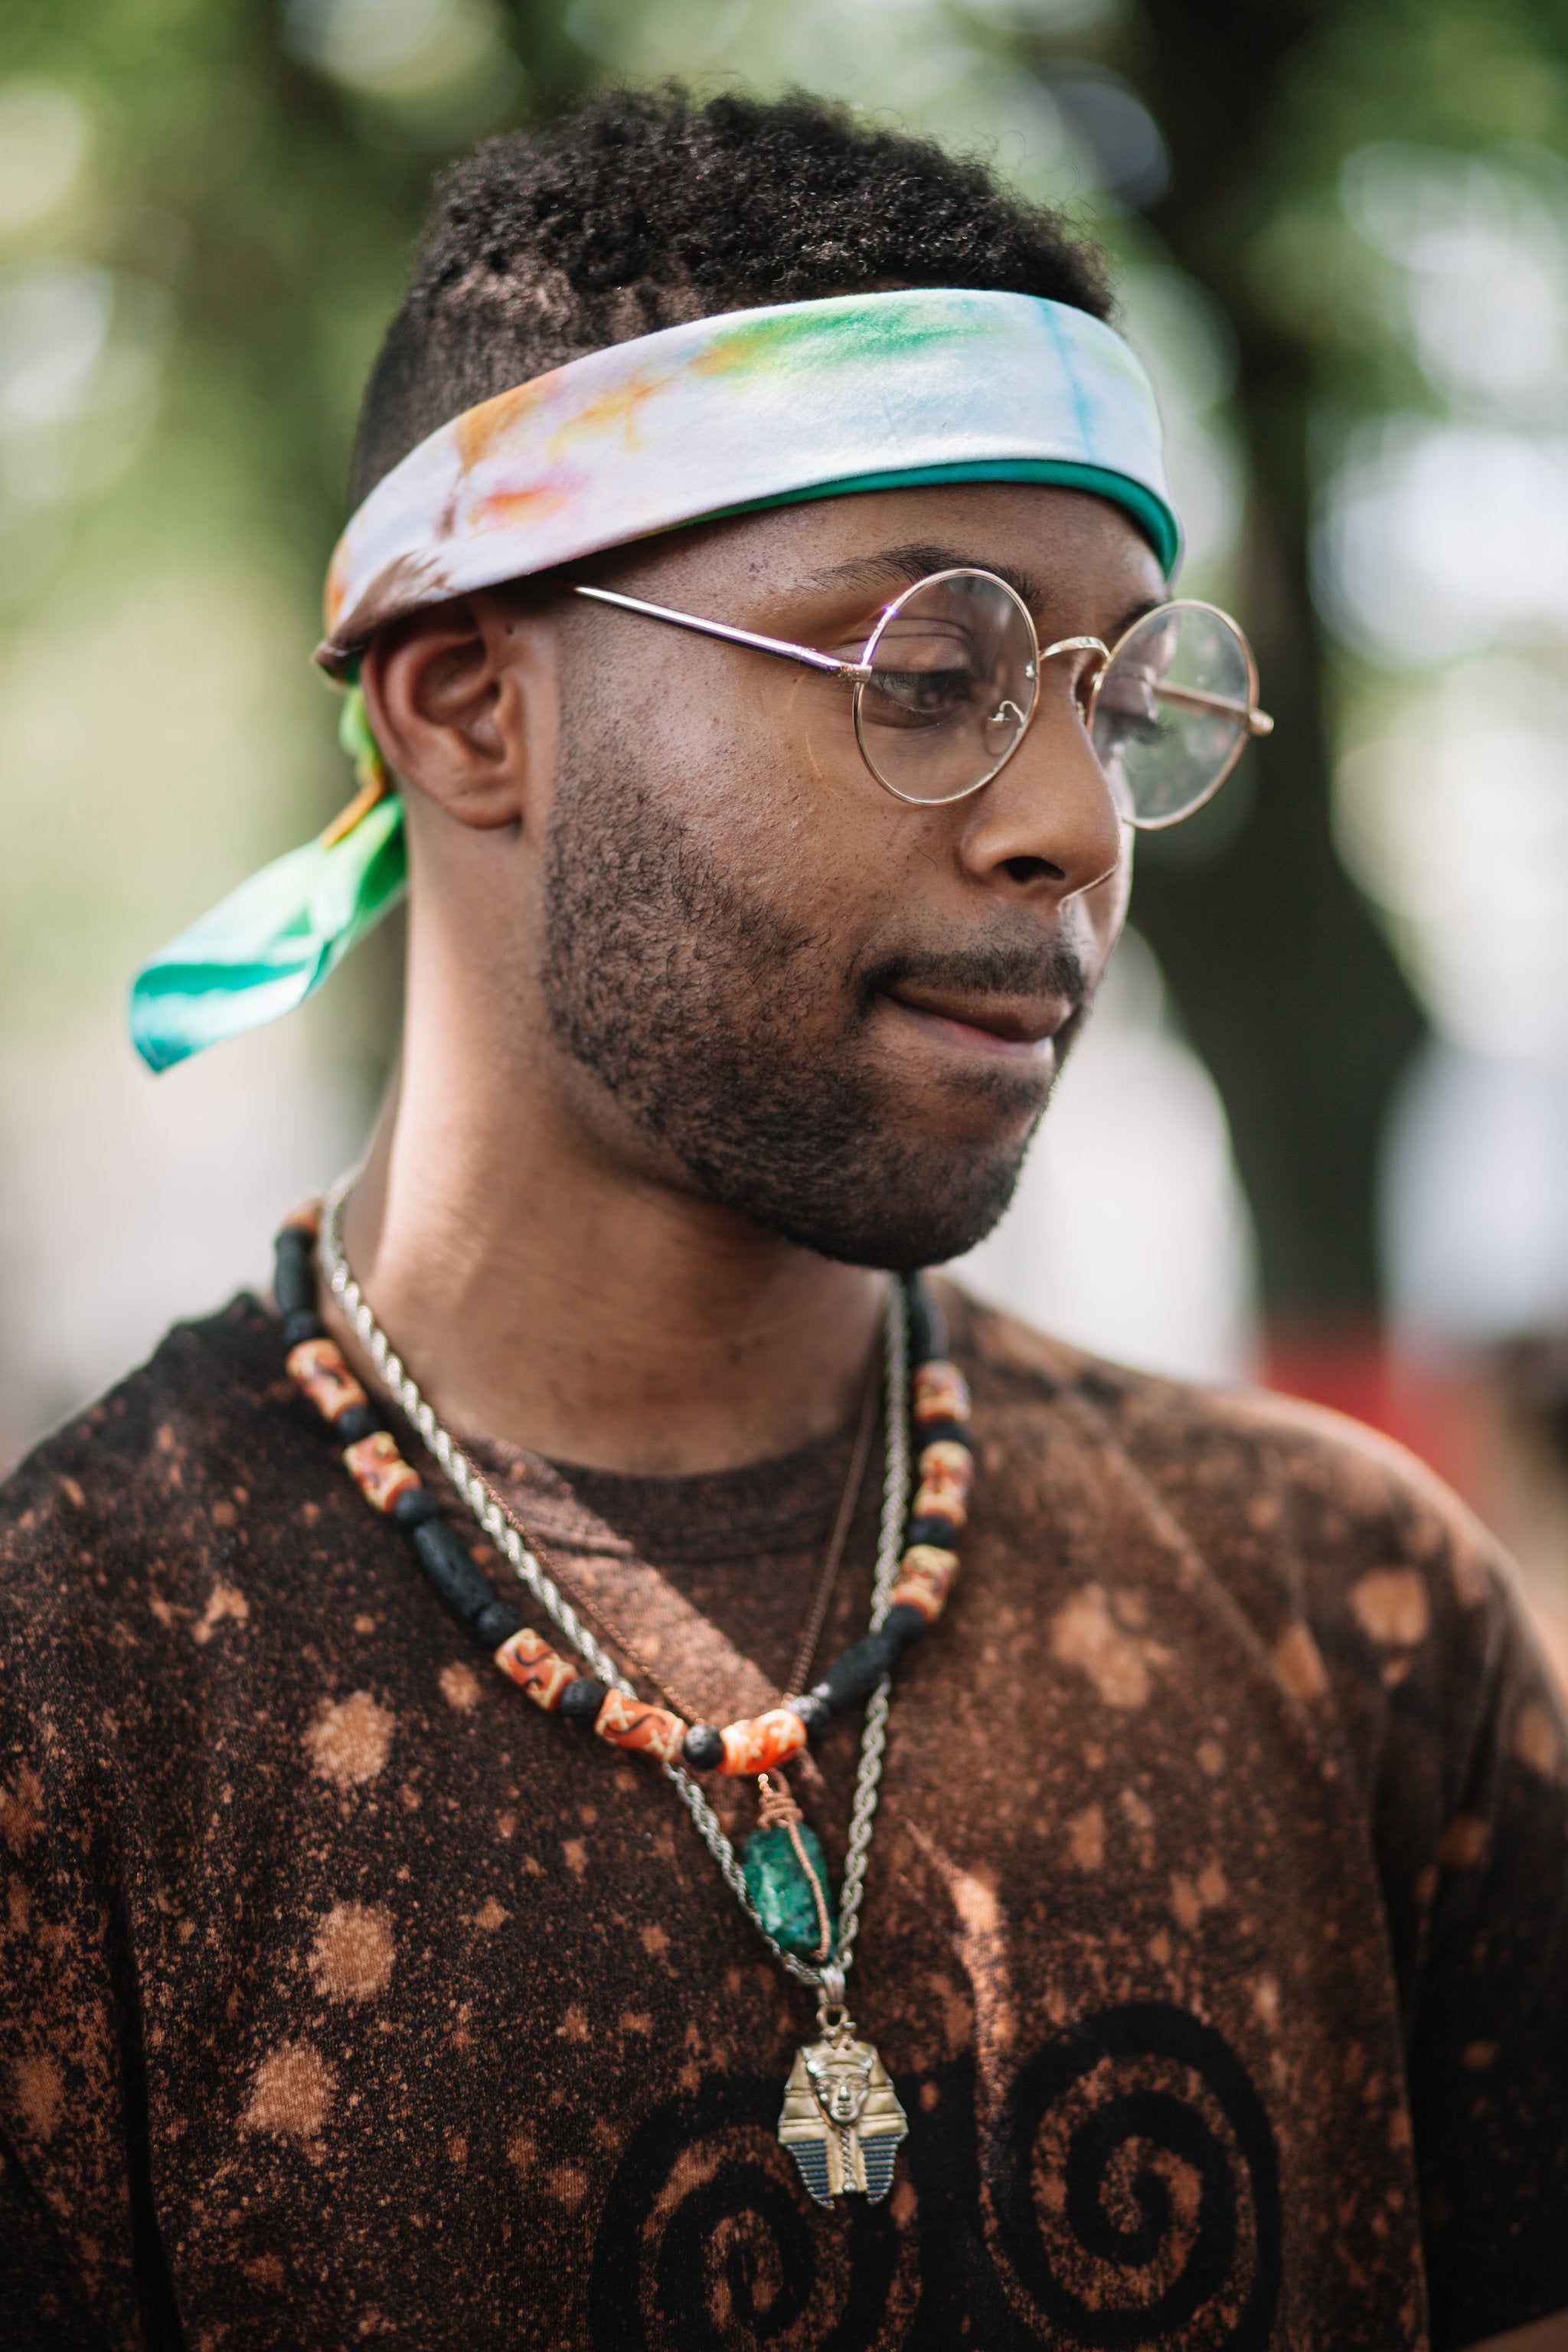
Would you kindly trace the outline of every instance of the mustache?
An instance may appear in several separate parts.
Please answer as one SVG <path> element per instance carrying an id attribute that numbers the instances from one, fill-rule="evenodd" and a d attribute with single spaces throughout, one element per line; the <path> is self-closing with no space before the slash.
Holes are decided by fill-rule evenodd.
<path id="1" fill-rule="evenodd" d="M 906 948 L 878 958 L 857 975 L 863 1011 L 868 1011 L 873 998 L 902 984 L 911 984 L 932 992 L 1066 1000 L 1072 1006 L 1071 1021 L 1079 1023 L 1093 997 L 1095 983 L 1082 957 L 1068 942 L 1033 937 L 1028 940 L 993 938 L 966 944 Z"/>

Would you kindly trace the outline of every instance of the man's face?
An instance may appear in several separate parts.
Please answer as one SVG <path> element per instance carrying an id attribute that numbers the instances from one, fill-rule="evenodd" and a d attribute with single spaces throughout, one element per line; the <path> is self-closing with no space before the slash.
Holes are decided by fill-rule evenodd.
<path id="1" fill-rule="evenodd" d="M 1127 845 L 1073 699 L 1074 656 L 1046 662 L 1032 728 L 1005 770 L 973 797 L 942 807 L 910 807 L 882 790 L 858 756 L 847 687 L 799 666 L 575 599 L 563 617 L 562 752 L 542 866 L 541 986 L 577 1114 L 638 1139 L 687 1185 L 826 1256 L 900 1269 L 945 1261 L 982 1238 L 1007 1206 L 1031 1133 L 1119 930 L 1129 883 Z M 1060 489 L 990 486 L 845 497 L 673 538 L 595 576 L 628 594 L 855 658 L 884 604 L 921 573 L 963 563 L 1001 572 L 1026 596 L 1044 647 L 1063 635 L 1096 635 L 1108 642 L 1163 593 L 1156 562 L 1130 521 L 1098 498 Z"/>

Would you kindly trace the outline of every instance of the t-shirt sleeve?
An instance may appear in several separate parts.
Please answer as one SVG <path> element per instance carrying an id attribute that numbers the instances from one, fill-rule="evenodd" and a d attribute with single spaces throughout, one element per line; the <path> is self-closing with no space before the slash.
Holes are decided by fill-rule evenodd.
<path id="1" fill-rule="evenodd" d="M 94 2323 L 70 2251 L 30 2179 L 18 2152 L 0 2136 L 0 2338 L 10 2352 L 106 2352 L 118 2339 L 104 2336 Z"/>
<path id="2" fill-rule="evenodd" d="M 1274 1398 L 1248 1398 L 1235 1408 L 1245 1428 L 1263 1437 L 1257 1478 L 1325 1687 L 1334 1723 L 1334 1764 L 1359 1786 L 1383 1895 L 1382 1930 L 1397 1988 L 1405 2049 L 1407 2105 L 1426 2275 L 1432 2352 L 1455 2352 L 1568 2308 L 1568 1728 L 1561 1690 L 1539 1647 L 1507 1556 L 1460 1500 L 1400 1446 L 1337 1416 Z"/>
<path id="3" fill-rule="evenodd" d="M 163 2273 L 146 2189 L 144 2059 L 126 1936 L 124 1894 L 101 1744 L 114 1735 L 91 1665 L 97 1594 L 82 1597 L 83 1530 L 64 1523 L 64 1508 L 87 1524 L 90 1509 L 75 1482 L 61 1510 L 51 1496 L 0 1496 L 0 2345 L 27 2352 L 125 2352 L 179 2340 L 160 2324 L 158 2282 Z"/>
<path id="4" fill-rule="evenodd" d="M 1454 1784 L 1458 1796 L 1420 1891 L 1431 1896 L 1410 2024 L 1410 2097 L 1422 2201 L 1434 2352 L 1450 2352 L 1568 2306 L 1568 1727 L 1561 1697 L 1507 1581 L 1491 1574 L 1489 1597 L 1468 1614 L 1480 1698 Z"/>

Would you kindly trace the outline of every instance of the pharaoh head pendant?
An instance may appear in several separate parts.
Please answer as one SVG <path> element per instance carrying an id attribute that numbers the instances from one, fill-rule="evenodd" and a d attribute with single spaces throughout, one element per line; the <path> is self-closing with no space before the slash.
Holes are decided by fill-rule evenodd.
<path id="1" fill-rule="evenodd" d="M 907 2119 L 875 2046 L 858 2039 L 842 2000 L 828 1997 L 817 2010 L 820 2040 L 799 2049 L 789 2076 L 779 2124 L 779 2139 L 795 2159 L 809 2195 L 821 2205 L 831 2205 L 837 2195 L 858 2192 L 874 2203 L 885 2198 L 891 2187 L 898 2147 L 908 2133 Z M 842 1992 L 842 1978 L 837 1969 L 824 1969 L 830 1994 Z"/>

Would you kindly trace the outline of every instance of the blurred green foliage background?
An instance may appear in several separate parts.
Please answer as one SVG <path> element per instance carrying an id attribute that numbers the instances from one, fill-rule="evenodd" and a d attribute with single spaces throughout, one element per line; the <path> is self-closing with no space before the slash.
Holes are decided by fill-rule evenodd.
<path id="1" fill-rule="evenodd" d="M 1524 1090 L 1553 1137 L 1568 1031 L 1568 857 L 1561 652 L 1568 618 L 1568 17 L 1517 0 L 10 0 L 0 18 L 0 965 L 1 1457 L 153 1340 L 152 1312 L 199 1307 L 261 1259 L 272 1211 L 352 1148 L 392 1044 L 396 942 L 390 935 L 290 1025 L 153 1083 L 131 1064 L 120 1011 L 128 970 L 256 865 L 316 828 L 347 793 L 331 701 L 308 666 L 362 381 L 405 274 L 433 168 L 485 132 L 537 119 L 610 78 L 807 86 L 987 154 L 1028 193 L 1066 205 L 1109 245 L 1123 270 L 1126 322 L 1158 379 L 1194 544 L 1186 587 L 1233 603 L 1254 636 L 1277 730 L 1209 812 L 1142 851 L 1134 915 L 1226 1108 L 1274 1324 L 1364 1319 L 1389 1295 L 1419 1323 L 1427 1276 L 1378 1255 L 1380 1185 L 1397 1259 L 1405 1225 L 1389 1108 L 1453 1068 Z M 1479 1335 L 1543 1324 L 1568 1303 L 1568 1249 L 1547 1221 L 1522 1273 L 1480 1275 Z M 234 1265 L 234 1232 L 255 1221 L 254 1256 Z"/>

